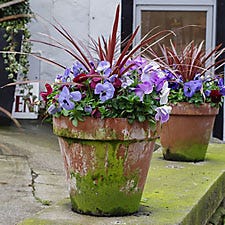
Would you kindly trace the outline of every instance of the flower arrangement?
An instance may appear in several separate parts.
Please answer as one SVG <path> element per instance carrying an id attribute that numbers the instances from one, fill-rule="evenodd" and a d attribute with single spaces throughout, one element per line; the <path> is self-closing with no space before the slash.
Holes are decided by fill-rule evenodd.
<path id="1" fill-rule="evenodd" d="M 162 52 L 162 57 L 152 49 L 149 50 L 150 53 L 161 66 L 167 74 L 168 88 L 170 88 L 169 101 L 170 103 L 175 104 L 179 102 L 185 102 L 192 103 L 198 105 L 205 103 L 210 103 L 212 106 L 217 107 L 221 104 L 223 99 L 222 96 L 225 96 L 225 87 L 222 75 L 214 75 L 211 70 L 215 66 L 215 71 L 220 67 L 224 65 L 224 59 L 215 62 L 211 59 L 213 56 L 215 61 L 224 51 L 224 49 L 220 49 L 221 45 L 218 46 L 207 54 L 204 49 L 203 51 L 204 44 L 202 41 L 199 45 L 195 45 L 193 41 L 188 44 L 185 47 L 178 55 L 175 46 L 171 41 L 171 47 L 166 47 L 163 45 L 160 46 L 160 55 Z"/>
<path id="2" fill-rule="evenodd" d="M 96 41 L 91 39 L 96 58 L 91 53 L 85 46 L 78 45 L 72 37 L 61 25 L 53 27 L 65 38 L 70 42 L 75 49 L 75 51 L 61 43 L 51 44 L 51 46 L 59 48 L 64 50 L 75 58 L 75 62 L 71 68 L 66 68 L 58 63 L 56 64 L 64 69 L 64 73 L 57 75 L 55 81 L 52 85 L 46 84 L 47 91 L 41 93 L 42 98 L 46 101 L 48 113 L 54 116 L 65 116 L 70 118 L 74 126 L 77 126 L 78 121 L 83 121 L 85 117 L 89 116 L 97 118 L 127 118 L 131 124 L 135 119 L 141 122 L 148 120 L 151 124 L 155 124 L 155 121 L 165 122 L 168 120 L 171 107 L 166 105 L 169 92 L 168 83 L 166 79 L 167 73 L 164 72 L 157 63 L 151 60 L 147 60 L 137 54 L 138 50 L 158 37 L 166 32 L 165 36 L 169 34 L 169 31 L 160 32 L 147 39 L 143 40 L 131 49 L 133 41 L 138 31 L 138 27 L 130 37 L 121 53 L 116 53 L 117 40 L 116 35 L 118 26 L 119 10 L 119 5 L 116 11 L 116 15 L 111 35 L 107 41 L 102 37 Z M 43 59 L 55 64 L 56 63 L 48 59 Z M 38 41 L 46 44 L 50 45 L 48 42 Z"/>
<path id="3" fill-rule="evenodd" d="M 108 61 L 100 61 L 95 65 L 92 61 L 92 70 L 88 71 L 80 62 L 75 62 L 72 68 L 67 68 L 63 74 L 56 77 L 56 81 L 53 86 L 46 84 L 47 91 L 41 94 L 43 98 L 47 101 L 48 108 L 48 112 L 56 116 L 62 115 L 65 116 L 69 116 L 72 120 L 74 125 L 77 126 L 78 120 L 82 121 L 85 116 L 90 116 L 100 118 L 107 118 L 112 117 L 127 118 L 130 123 L 137 119 L 140 122 L 147 120 L 154 124 L 154 120 L 159 120 L 164 123 L 168 120 L 170 107 L 163 105 L 167 103 L 168 89 L 167 81 L 161 82 L 162 79 L 165 80 L 165 75 L 156 63 L 148 62 L 140 57 L 138 57 L 128 62 L 134 64 L 125 73 L 119 74 L 112 73 L 112 69 Z M 127 67 L 127 63 L 124 68 L 124 71 Z"/>

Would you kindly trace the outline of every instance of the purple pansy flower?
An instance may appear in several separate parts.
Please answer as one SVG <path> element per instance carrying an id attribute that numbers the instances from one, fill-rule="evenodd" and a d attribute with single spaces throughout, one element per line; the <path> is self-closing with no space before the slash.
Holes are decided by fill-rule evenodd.
<path id="1" fill-rule="evenodd" d="M 135 82 L 127 75 L 123 75 L 121 78 L 121 83 L 122 81 L 121 87 L 124 88 L 125 88 L 133 84 Z"/>
<path id="2" fill-rule="evenodd" d="M 198 91 L 202 88 L 202 82 L 199 80 L 191 80 L 191 81 L 184 83 L 184 88 L 183 86 L 184 94 L 185 96 L 190 98 Z"/>
<path id="3" fill-rule="evenodd" d="M 225 86 L 224 85 L 224 83 L 223 78 L 219 78 L 218 82 L 218 86 L 221 87 Z"/>
<path id="4" fill-rule="evenodd" d="M 70 79 L 70 75 L 71 69 L 70 68 L 66 68 L 63 75 L 57 75 L 56 80 L 61 80 L 63 82 L 70 82 L 71 80 Z"/>
<path id="5" fill-rule="evenodd" d="M 156 86 L 156 90 L 157 92 L 161 91 L 161 90 L 163 87 L 164 83 L 166 80 L 166 76 L 164 76 L 164 74 L 160 71 L 161 72 L 155 71 L 151 74 L 151 79 L 152 81 L 155 85 Z"/>
<path id="6" fill-rule="evenodd" d="M 144 82 L 148 82 L 154 84 L 156 87 L 156 91 L 159 92 L 162 88 L 167 78 L 165 73 L 160 70 L 154 70 L 151 68 L 155 68 L 157 67 L 153 64 L 149 64 L 144 68 L 143 73 L 141 76 L 141 81 Z"/>
<path id="7" fill-rule="evenodd" d="M 156 120 L 162 122 L 160 123 L 164 123 L 168 121 L 169 119 L 169 113 L 171 112 L 172 108 L 171 106 L 160 106 L 162 107 L 158 107 L 154 110 L 157 112 L 155 116 L 155 118 Z"/>
<path id="8" fill-rule="evenodd" d="M 211 93 L 211 90 L 205 90 L 204 92 L 205 96 L 209 97 Z"/>
<path id="9" fill-rule="evenodd" d="M 109 76 L 107 80 L 111 83 L 114 83 L 116 78 L 118 77 L 118 74 L 114 74 L 110 76 L 110 78 Z"/>
<path id="10" fill-rule="evenodd" d="M 164 70 L 165 74 L 166 74 L 166 78 L 168 81 L 176 79 L 176 76 L 171 72 L 167 70 Z"/>
<path id="11" fill-rule="evenodd" d="M 169 71 L 164 71 L 166 74 L 166 79 L 168 82 L 168 87 L 174 90 L 180 89 L 179 88 L 181 83 L 183 83 L 182 76 L 178 75 L 175 75 Z"/>
<path id="12" fill-rule="evenodd" d="M 225 87 L 224 85 L 221 89 L 220 87 L 220 92 L 224 97 L 225 95 Z"/>
<path id="13" fill-rule="evenodd" d="M 87 71 L 83 64 L 82 64 L 78 61 L 76 61 L 73 65 L 73 69 L 72 67 L 74 77 L 75 77 L 82 73 L 87 73 Z"/>
<path id="14" fill-rule="evenodd" d="M 159 65 L 155 62 L 154 61 L 150 61 L 150 63 L 149 63 L 144 67 L 143 72 L 143 73 L 147 73 L 146 74 L 154 70 L 155 70 L 159 69 Z"/>
<path id="15" fill-rule="evenodd" d="M 140 56 L 136 57 L 134 60 L 135 64 L 139 67 L 142 67 L 146 65 L 147 61 L 146 59 Z"/>
<path id="16" fill-rule="evenodd" d="M 74 101 L 80 101 L 82 97 L 81 93 L 78 91 L 72 92 L 70 93 L 69 89 L 65 86 L 64 86 L 60 94 L 59 95 L 58 101 L 61 107 L 67 110 L 72 110 L 74 107 L 75 106 Z"/>
<path id="17" fill-rule="evenodd" d="M 91 113 L 92 111 L 92 107 L 88 105 L 87 104 L 84 108 L 84 111 L 87 113 Z"/>
<path id="18" fill-rule="evenodd" d="M 104 102 L 109 99 L 113 98 L 113 97 L 115 90 L 114 86 L 109 82 L 104 82 L 106 83 L 101 84 L 103 83 L 98 83 L 95 88 L 94 92 L 95 94 L 99 94 L 100 96 L 101 103 L 102 102 Z"/>
<path id="19" fill-rule="evenodd" d="M 220 78 L 218 82 L 219 90 L 220 88 L 220 92 L 224 97 L 225 93 L 225 87 L 224 83 L 223 78 Z"/>
<path id="20" fill-rule="evenodd" d="M 97 72 L 101 73 L 105 76 L 108 77 L 112 71 L 112 69 L 110 67 L 110 63 L 107 61 L 100 61 L 96 69 L 97 71 Z"/>
<path id="21" fill-rule="evenodd" d="M 142 84 L 138 84 L 136 88 L 135 89 L 135 93 L 138 97 L 139 95 L 140 100 L 143 101 L 143 98 L 145 94 L 150 94 L 153 90 L 153 85 L 151 83 L 147 82 L 143 82 Z"/>
<path id="22" fill-rule="evenodd" d="M 126 67 L 132 64 L 134 65 L 130 67 L 130 71 L 136 70 L 139 74 L 141 74 L 143 69 L 147 62 L 148 61 L 144 58 L 140 56 L 137 57 L 133 59 L 129 59 L 126 64 Z"/>
<path id="23" fill-rule="evenodd" d="M 53 115 L 54 114 L 61 111 L 61 109 L 57 107 L 56 106 L 55 104 L 51 104 L 47 110 L 49 114 Z"/>

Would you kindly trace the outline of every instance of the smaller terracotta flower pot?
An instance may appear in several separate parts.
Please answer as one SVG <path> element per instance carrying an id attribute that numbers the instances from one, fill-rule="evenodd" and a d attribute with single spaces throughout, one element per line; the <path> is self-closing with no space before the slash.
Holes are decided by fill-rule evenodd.
<path id="1" fill-rule="evenodd" d="M 86 118 L 84 122 L 79 122 L 77 127 L 73 126 L 70 120 L 64 116 L 53 120 L 53 129 L 55 134 L 59 136 L 59 142 L 64 161 L 65 168 L 69 185 L 70 196 L 73 210 L 81 213 L 102 216 L 112 216 L 127 215 L 138 211 L 141 198 L 147 176 L 155 141 L 150 128 L 148 122 L 142 123 L 134 122 L 131 126 L 126 119 L 118 118 L 100 119 Z"/>
<path id="2" fill-rule="evenodd" d="M 168 160 L 181 161 L 190 161 L 195 162 L 204 160 L 212 131 L 216 115 L 218 114 L 218 108 L 211 107 L 209 104 L 205 104 L 198 106 L 193 105 L 195 104 L 184 103 L 180 103 L 173 106 L 169 121 L 163 124 L 161 129 L 160 136 L 161 144 L 163 148 L 163 153 L 164 159 Z"/>

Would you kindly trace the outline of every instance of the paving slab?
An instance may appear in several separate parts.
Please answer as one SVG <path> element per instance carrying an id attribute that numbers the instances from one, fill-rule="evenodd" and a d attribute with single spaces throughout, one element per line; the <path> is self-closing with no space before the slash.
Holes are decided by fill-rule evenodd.
<path id="1" fill-rule="evenodd" d="M 23 219 L 33 215 L 39 211 L 51 205 L 68 196 L 65 180 L 65 175 L 63 169 L 63 164 L 58 144 L 57 137 L 53 135 L 51 125 L 47 124 L 43 124 L 39 121 L 22 121 L 22 129 L 19 129 L 13 126 L 5 127 L 0 127 L 0 225 L 14 225 Z"/>
<path id="2" fill-rule="evenodd" d="M 31 181 L 31 173 L 29 165 L 26 157 L 14 156 L 8 156 L 0 155 L 0 190 L 1 188 L 0 195 L 0 225 L 9 225 L 18 223 L 22 219 L 32 215 L 42 209 L 42 206 L 35 201 L 32 194 Z"/>

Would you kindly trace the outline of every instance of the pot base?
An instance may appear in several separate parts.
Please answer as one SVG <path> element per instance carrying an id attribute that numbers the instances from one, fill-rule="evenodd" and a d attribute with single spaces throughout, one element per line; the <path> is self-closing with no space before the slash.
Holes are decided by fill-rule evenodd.
<path id="1" fill-rule="evenodd" d="M 189 154 L 192 152 L 188 152 L 188 154 L 183 153 L 185 152 L 181 152 L 177 151 L 176 153 L 173 153 L 168 149 L 163 148 L 163 156 L 165 160 L 175 161 L 192 162 L 197 162 L 204 161 L 205 159 L 205 154 L 206 156 L 207 147 L 205 151 L 199 151 L 201 152 L 195 151 L 193 155 Z"/>
<path id="2" fill-rule="evenodd" d="M 160 135 L 161 144 L 163 149 L 163 155 L 165 160 L 182 161 L 193 162 L 204 161 L 206 153 L 212 130 L 216 114 L 218 113 L 218 109 L 210 106 L 210 104 L 205 104 L 198 106 L 193 105 L 195 104 L 183 103 L 178 103 L 180 104 L 174 105 L 168 121 L 162 125 L 162 129 Z"/>
<path id="3" fill-rule="evenodd" d="M 136 196 L 128 196 L 130 195 L 124 196 L 124 193 L 118 194 L 118 190 L 113 193 L 116 195 L 112 195 L 112 191 L 107 190 L 109 191 L 108 192 L 107 196 L 102 196 L 104 197 L 100 198 L 96 195 L 99 193 L 92 192 L 85 196 L 85 201 L 83 201 L 83 196 L 74 195 L 74 196 L 70 195 L 71 202 L 73 211 L 78 213 L 81 214 L 97 216 L 109 217 L 114 216 L 126 216 L 131 215 L 137 212 L 138 212 L 140 199 L 141 199 L 141 193 L 137 193 Z M 88 201 L 88 197 L 90 197 L 89 199 Z"/>

